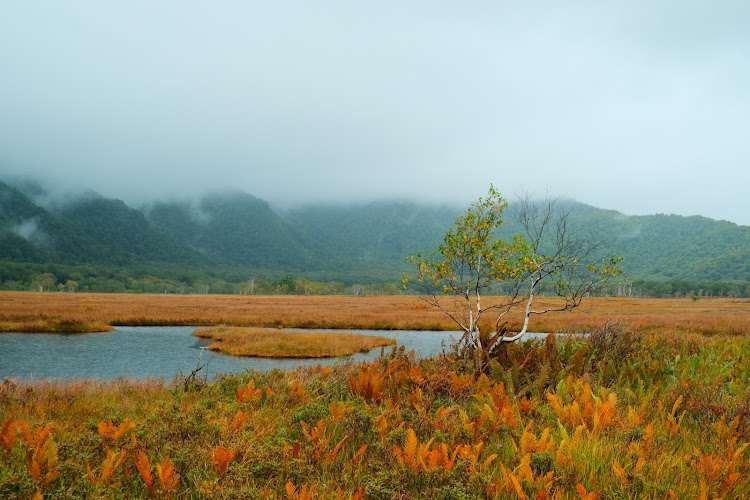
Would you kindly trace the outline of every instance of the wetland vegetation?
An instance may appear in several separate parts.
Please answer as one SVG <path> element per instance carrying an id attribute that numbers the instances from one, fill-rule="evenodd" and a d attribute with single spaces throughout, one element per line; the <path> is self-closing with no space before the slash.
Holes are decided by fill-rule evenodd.
<path id="1" fill-rule="evenodd" d="M 0 386 L 0 495 L 4 498 L 216 498 L 375 498 L 560 498 L 744 498 L 750 495 L 749 472 L 750 346 L 746 335 L 704 335 L 685 333 L 637 333 L 622 326 L 607 325 L 586 338 L 548 339 L 507 345 L 505 356 L 492 360 L 487 374 L 475 375 L 471 362 L 456 356 L 418 359 L 397 350 L 372 362 L 229 375 L 212 383 L 172 384 L 157 380 L 61 383 L 4 381 Z"/>
<path id="2" fill-rule="evenodd" d="M 396 339 L 390 338 L 350 333 L 335 333 L 290 331 L 281 329 L 258 328 L 218 327 L 214 328 L 195 330 L 194 336 L 215 341 L 209 345 L 208 349 L 235 356 L 244 356 L 274 358 L 325 358 L 349 356 L 359 352 L 367 352 L 377 347 L 383 347 L 396 344 Z"/>
<path id="3" fill-rule="evenodd" d="M 184 296 L 160 295 L 6 292 L 0 292 L 0 331 L 34 332 L 75 331 L 80 327 L 86 331 L 93 325 L 102 332 L 115 326 L 237 326 L 282 328 L 390 330 L 455 330 L 455 324 L 442 313 L 414 296 L 235 296 L 196 295 Z M 606 322 L 626 323 L 638 333 L 669 333 L 744 334 L 750 330 L 750 299 L 641 299 L 621 298 L 589 298 L 578 310 L 562 313 L 550 313 L 535 320 L 533 329 L 544 332 L 587 331 Z M 523 326 L 523 315 L 513 311 L 507 319 L 511 328 Z M 555 304 L 549 298 L 541 297 L 538 303 L 544 305 Z M 486 303 L 497 299 L 486 296 Z"/>
<path id="4" fill-rule="evenodd" d="M 551 338 L 507 345 L 490 359 L 485 373 L 477 374 L 472 361 L 456 352 L 421 359 L 397 349 L 376 360 L 228 375 L 206 382 L 199 378 L 60 382 L 5 380 L 0 385 L 0 495 L 4 498 L 304 498 L 562 498 L 742 498 L 750 495 L 749 413 L 750 409 L 750 300 L 630 299 L 590 299 L 582 308 L 565 314 L 551 313 L 535 324 L 537 330 L 594 332 L 587 337 Z M 150 325 L 233 325 L 243 327 L 369 327 L 451 329 L 444 315 L 414 297 L 273 297 L 64 294 L 4 292 L 0 307 L 3 330 L 36 331 L 49 324 Z M 523 316 L 511 316 L 510 321 L 523 322 Z"/>

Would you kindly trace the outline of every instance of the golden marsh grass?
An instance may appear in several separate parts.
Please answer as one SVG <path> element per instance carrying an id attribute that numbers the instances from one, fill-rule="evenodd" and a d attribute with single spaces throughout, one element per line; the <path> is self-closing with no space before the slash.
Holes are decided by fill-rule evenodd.
<path id="1" fill-rule="evenodd" d="M 367 352 L 376 347 L 382 347 L 395 344 L 395 340 L 386 337 L 362 335 L 347 333 L 299 332 L 265 328 L 219 327 L 215 328 L 197 330 L 193 335 L 214 340 L 208 349 L 236 356 L 244 356 L 274 358 L 322 358 L 347 356 L 360 352 Z"/>
<path id="2" fill-rule="evenodd" d="M 414 296 L 353 297 L 349 296 L 263 296 L 82 294 L 16 292 L 0 292 L 0 331 L 77 331 L 106 330 L 113 326 L 217 326 L 221 325 L 249 327 L 332 329 L 454 330 L 456 326 L 443 314 Z M 531 329 L 540 332 L 580 330 L 589 330 L 608 321 L 626 323 L 632 330 L 643 333 L 686 332 L 708 334 L 743 334 L 750 331 L 750 299 L 659 299 L 593 298 L 584 300 L 581 308 L 567 313 L 553 313 L 533 318 Z M 510 328 L 520 328 L 522 318 L 519 311 L 508 318 Z M 540 307 L 553 304 L 554 299 L 540 298 L 536 303 Z"/>

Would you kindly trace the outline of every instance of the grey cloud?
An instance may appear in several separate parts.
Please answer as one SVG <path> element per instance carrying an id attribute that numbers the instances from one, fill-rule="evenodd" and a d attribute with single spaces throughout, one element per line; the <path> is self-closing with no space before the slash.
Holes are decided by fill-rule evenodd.
<path id="1" fill-rule="evenodd" d="M 634 214 L 660 212 L 705 215 L 750 224 L 750 211 L 744 186 L 750 185 L 749 100 L 750 4 L 636 0 L 618 5 L 579 1 L 539 5 L 511 2 L 380 2 L 372 5 L 347 2 L 129 2 L 121 5 L 94 1 L 5 3 L 0 8 L 0 67 L 5 68 L 0 98 L 0 172 L 33 173 L 60 183 L 81 184 L 106 194 L 135 202 L 160 197 L 198 194 L 208 189 L 239 188 L 275 203 L 370 200 L 384 196 L 467 202 L 484 193 L 491 181 L 507 195 L 523 186 Z"/>
<path id="2" fill-rule="evenodd" d="M 47 234 L 39 228 L 37 218 L 33 218 L 21 222 L 11 227 L 11 231 L 21 237 L 31 242 L 38 243 L 43 245 L 47 243 L 48 238 Z"/>

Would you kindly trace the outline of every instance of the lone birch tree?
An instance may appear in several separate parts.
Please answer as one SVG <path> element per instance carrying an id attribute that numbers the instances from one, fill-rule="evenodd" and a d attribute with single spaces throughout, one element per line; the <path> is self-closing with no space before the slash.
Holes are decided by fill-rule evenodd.
<path id="1" fill-rule="evenodd" d="M 492 185 L 487 196 L 480 199 L 469 207 L 466 213 L 457 217 L 454 224 L 434 251 L 426 255 L 414 254 L 407 260 L 415 267 L 416 275 L 404 278 L 405 283 L 416 283 L 423 292 L 420 298 L 443 311 L 464 333 L 456 343 L 459 350 L 472 354 L 477 372 L 483 370 L 489 358 L 500 343 L 519 340 L 526 334 L 532 317 L 555 311 L 567 311 L 578 307 L 585 296 L 598 292 L 607 281 L 622 271 L 618 266 L 621 259 L 601 258 L 602 243 L 592 238 L 581 238 L 570 229 L 568 222 L 570 211 L 560 210 L 558 200 L 548 199 L 541 203 L 534 202 L 527 194 L 511 207 Z M 506 242 L 496 236 L 507 209 L 521 231 Z M 524 309 L 523 326 L 516 332 L 509 332 L 501 325 L 511 311 L 519 307 Z M 559 299 L 552 307 L 534 308 L 534 301 L 543 285 Z"/>

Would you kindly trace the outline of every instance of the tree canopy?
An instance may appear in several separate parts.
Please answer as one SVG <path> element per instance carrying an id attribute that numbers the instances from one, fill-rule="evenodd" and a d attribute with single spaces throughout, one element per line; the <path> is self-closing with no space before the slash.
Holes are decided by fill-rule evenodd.
<path id="1" fill-rule="evenodd" d="M 455 223 L 435 250 L 428 254 L 414 254 L 408 259 L 414 267 L 416 275 L 404 277 L 405 284 L 411 282 L 421 287 L 424 300 L 447 314 L 464 333 L 458 343 L 462 349 L 474 352 L 479 370 L 499 343 L 518 340 L 526 335 L 531 317 L 554 311 L 566 311 L 578 307 L 585 296 L 596 293 L 608 281 L 622 272 L 619 264 L 622 259 L 602 256 L 603 245 L 601 241 L 575 233 L 568 226 L 568 212 L 559 208 L 556 199 L 535 202 L 526 194 L 514 204 L 511 215 L 523 232 L 505 241 L 497 236 L 498 230 L 504 222 L 504 214 L 510 205 L 492 185 L 486 197 L 482 197 L 456 218 Z M 500 327 L 502 321 L 516 306 L 525 307 L 523 327 L 518 331 L 510 333 Z M 543 285 L 560 299 L 554 306 L 535 309 L 534 300 Z M 480 331 L 480 320 L 490 314 L 494 319 L 494 331 Z M 489 302 L 482 299 L 487 295 L 502 296 Z"/>

